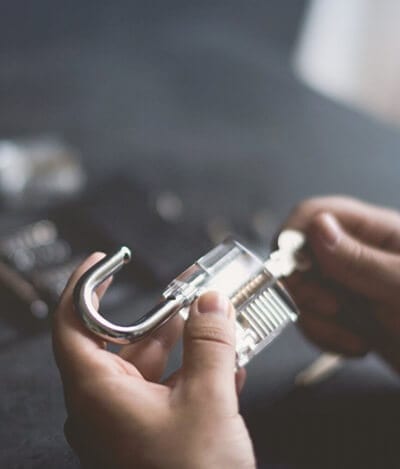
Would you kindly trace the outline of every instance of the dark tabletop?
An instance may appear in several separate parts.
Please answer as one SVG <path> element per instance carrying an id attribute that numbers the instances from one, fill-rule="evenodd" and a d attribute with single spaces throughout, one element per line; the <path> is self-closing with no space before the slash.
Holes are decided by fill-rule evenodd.
<path id="1" fill-rule="evenodd" d="M 291 71 L 289 49 L 303 2 L 292 2 L 286 14 L 275 8 L 280 2 L 145 1 L 143 2 L 23 2 L 3 2 L 0 8 L 0 137 L 32 135 L 45 132 L 57 133 L 80 149 L 92 186 L 115 170 L 123 171 L 149 188 L 172 188 L 181 194 L 194 219 L 216 212 L 233 216 L 251 211 L 255 207 L 267 207 L 277 224 L 297 201 L 314 194 L 345 193 L 378 203 L 399 207 L 400 136 L 399 131 L 314 93 L 296 79 Z M 294 376 L 319 353 L 292 328 L 248 367 L 248 383 L 242 398 L 242 409 L 255 442 L 260 464 L 281 463 L 295 468 L 310 460 L 317 467 L 390 467 L 395 456 L 399 379 L 375 356 L 349 361 L 333 378 L 313 388 L 301 389 L 294 387 Z M 13 340 L 0 354 L 0 467 L 21 468 L 73 468 L 79 465 L 63 439 L 64 406 L 60 382 L 52 357 L 49 332 Z M 0 335 L 15 334 L 3 323 Z"/>

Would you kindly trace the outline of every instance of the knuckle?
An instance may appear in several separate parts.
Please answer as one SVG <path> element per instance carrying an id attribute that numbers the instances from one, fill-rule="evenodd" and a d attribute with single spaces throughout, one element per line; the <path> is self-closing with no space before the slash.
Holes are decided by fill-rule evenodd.
<path id="1" fill-rule="evenodd" d="M 364 266 L 367 259 L 368 254 L 363 245 L 356 241 L 352 241 L 348 247 L 348 252 L 343 255 L 340 262 L 338 256 L 335 263 L 339 268 L 340 265 L 340 271 L 347 277 L 357 275 L 362 271 Z"/>
<path id="2" fill-rule="evenodd" d="M 212 342 L 221 344 L 230 347 L 234 347 L 234 340 L 233 327 L 225 320 L 223 321 L 213 317 L 211 321 L 209 317 L 202 317 L 197 320 L 188 324 L 188 330 L 189 336 L 192 341 L 203 342 Z"/>
<path id="3" fill-rule="evenodd" d="M 356 267 L 361 266 L 361 261 L 368 258 L 368 253 L 362 244 L 358 242 L 354 241 L 351 246 L 351 256 L 348 257 L 347 262 L 347 267 L 352 267 L 350 266 Z"/>
<path id="4" fill-rule="evenodd" d="M 358 199 L 354 197 L 346 195 L 338 194 L 333 195 L 320 198 L 326 203 L 333 205 L 355 204 L 359 205 L 363 203 Z"/>
<path id="5" fill-rule="evenodd" d="M 335 208 L 345 205 L 352 204 L 360 204 L 360 201 L 352 197 L 340 195 L 328 195 L 326 196 L 317 196 L 306 198 L 294 207 L 291 213 L 291 219 L 303 221 L 307 221 L 311 219 L 319 213 L 328 210 L 335 210 Z"/>
<path id="6" fill-rule="evenodd" d="M 231 335 L 226 331 L 218 327 L 212 326 L 202 326 L 192 330 L 191 337 L 192 341 L 203 342 L 207 342 L 218 343 L 229 347 L 233 347 L 233 341 Z"/>
<path id="7" fill-rule="evenodd" d="M 393 208 L 389 207 L 383 207 L 385 208 L 381 208 L 382 214 L 385 215 L 386 218 L 392 219 L 398 221 L 400 220 L 400 215 L 399 211 Z"/>
<path id="8" fill-rule="evenodd" d="M 210 409 L 210 407 L 217 406 L 219 413 L 221 410 L 221 403 L 226 402 L 226 389 L 220 386 L 219 382 L 212 379 L 202 379 L 200 387 L 198 380 L 187 380 L 185 388 L 185 392 L 183 397 L 183 401 L 186 402 L 190 410 L 187 412 L 190 416 L 194 412 L 196 415 L 196 422 L 199 424 L 204 417 L 202 413 L 198 414 L 198 408 L 206 408 Z M 193 409 L 193 403 L 200 404 L 200 406 L 196 405 Z"/>
<path id="9" fill-rule="evenodd" d="M 307 221 L 311 219 L 315 214 L 324 209 L 329 203 L 330 197 L 316 196 L 318 197 L 312 197 L 305 199 L 296 205 L 294 207 L 291 212 L 290 219 L 298 221 Z"/>
<path id="10" fill-rule="evenodd" d="M 315 206 L 317 199 L 318 198 L 309 198 L 303 200 L 294 206 L 292 210 L 292 214 L 296 216 L 299 216 L 306 215 L 313 211 L 313 209 Z"/>
<path id="11" fill-rule="evenodd" d="M 387 231 L 384 237 L 380 240 L 379 248 L 385 251 L 400 251 L 400 216 L 398 220 L 393 220 L 393 227 Z"/>

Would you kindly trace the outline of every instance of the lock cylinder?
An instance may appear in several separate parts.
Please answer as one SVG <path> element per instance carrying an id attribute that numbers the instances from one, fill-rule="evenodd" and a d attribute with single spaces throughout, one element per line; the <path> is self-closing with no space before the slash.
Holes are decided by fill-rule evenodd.
<path id="1" fill-rule="evenodd" d="M 234 239 L 229 238 L 200 259 L 181 274 L 168 286 L 164 293 L 164 297 L 183 297 L 185 304 L 179 312 L 186 320 L 190 305 L 196 298 L 207 291 L 217 291 L 229 297 L 236 311 L 236 340 L 237 366 L 241 367 L 247 364 L 250 359 L 267 345 L 290 323 L 296 321 L 298 314 L 297 307 L 284 287 L 267 269 L 262 261 L 254 254 Z"/>

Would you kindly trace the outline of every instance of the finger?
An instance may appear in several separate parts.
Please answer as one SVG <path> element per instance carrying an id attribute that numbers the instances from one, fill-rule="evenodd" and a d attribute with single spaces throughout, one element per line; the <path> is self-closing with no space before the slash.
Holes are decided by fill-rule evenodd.
<path id="1" fill-rule="evenodd" d="M 321 348 L 328 351 L 341 354 L 348 356 L 364 356 L 370 349 L 369 344 L 364 340 L 358 336 L 343 328 L 333 322 L 323 319 L 308 312 L 304 312 L 299 318 L 298 323 L 305 335 L 313 342 Z"/>
<path id="2" fill-rule="evenodd" d="M 247 376 L 246 369 L 244 368 L 240 368 L 236 373 L 235 378 L 236 390 L 238 397 L 242 391 L 244 387 Z"/>
<path id="3" fill-rule="evenodd" d="M 288 227 L 301 230 L 306 230 L 310 221 L 317 215 L 322 212 L 330 212 L 337 218 L 345 229 L 355 237 L 380 248 L 389 250 L 400 251 L 400 215 L 396 210 L 381 207 L 363 202 L 353 198 L 341 196 L 329 196 L 310 199 L 300 204 L 293 210 L 284 224 L 284 228 Z"/>
<path id="4" fill-rule="evenodd" d="M 152 381 L 159 381 L 166 367 L 170 352 L 182 334 L 183 326 L 183 320 L 180 315 L 176 315 L 165 323 L 161 328 L 156 331 L 149 337 L 135 344 L 125 346 L 120 350 L 119 355 L 124 359 L 133 364 L 141 373 L 145 379 Z"/>
<path id="5" fill-rule="evenodd" d="M 105 254 L 99 253 L 93 254 L 78 267 L 71 277 L 62 295 L 56 312 L 53 319 L 53 346 L 57 363 L 62 371 L 69 372 L 84 370 L 88 366 L 93 363 L 93 358 L 99 350 L 104 350 L 104 343 L 87 329 L 74 310 L 73 301 L 73 290 L 80 277 L 91 267 L 103 258 Z M 100 295 L 104 294 L 109 282 L 100 289 Z M 99 301 L 97 293 L 94 293 L 94 297 L 95 305 Z"/>
<path id="6" fill-rule="evenodd" d="M 175 371 L 169 376 L 165 379 L 163 384 L 171 388 L 174 388 L 181 379 L 182 374 L 182 370 L 180 367 L 179 369 Z"/>
<path id="7" fill-rule="evenodd" d="M 94 301 L 94 306 L 98 308 L 101 301 L 103 297 L 112 283 L 113 281 L 113 277 L 110 277 L 107 279 L 96 288 L 95 292 L 96 294 L 93 299 Z"/>
<path id="8" fill-rule="evenodd" d="M 311 246 L 320 268 L 326 276 L 344 286 L 373 300 L 388 302 L 397 301 L 400 284 L 400 256 L 382 251 L 372 247 L 354 238 L 345 231 L 332 214 L 326 213 L 321 213 L 314 218 L 309 229 L 309 238 Z"/>
<path id="9" fill-rule="evenodd" d="M 235 319 L 234 309 L 228 299 L 214 292 L 210 292 L 203 295 L 191 308 L 188 320 L 185 325 L 183 338 L 184 342 L 182 377 L 185 391 L 190 398 L 204 400 L 210 405 L 227 409 L 233 412 L 237 411 L 237 399 L 235 383 L 235 335 L 234 331 Z"/>
<path id="10" fill-rule="evenodd" d="M 245 368 L 240 368 L 235 375 L 235 382 L 236 392 L 238 396 L 239 396 L 243 389 L 247 378 L 247 373 Z M 180 369 L 172 373 L 163 383 L 171 388 L 175 387 L 181 379 L 182 374 L 182 370 Z"/>

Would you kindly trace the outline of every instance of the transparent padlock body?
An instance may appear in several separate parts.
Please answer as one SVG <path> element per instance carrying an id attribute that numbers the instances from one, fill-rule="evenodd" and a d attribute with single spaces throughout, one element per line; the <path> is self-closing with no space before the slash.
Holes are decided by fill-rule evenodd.
<path id="1" fill-rule="evenodd" d="M 266 269 L 262 261 L 234 239 L 228 239 L 209 252 L 176 278 L 167 288 L 164 293 L 164 298 L 175 297 L 183 298 L 185 306 L 180 310 L 180 314 L 186 319 L 190 305 L 198 296 L 207 291 L 218 291 L 229 297 L 236 310 L 236 340 L 237 366 L 244 366 L 257 353 L 272 341 L 282 330 L 289 323 L 297 319 L 297 308 L 286 291 L 273 275 Z"/>

